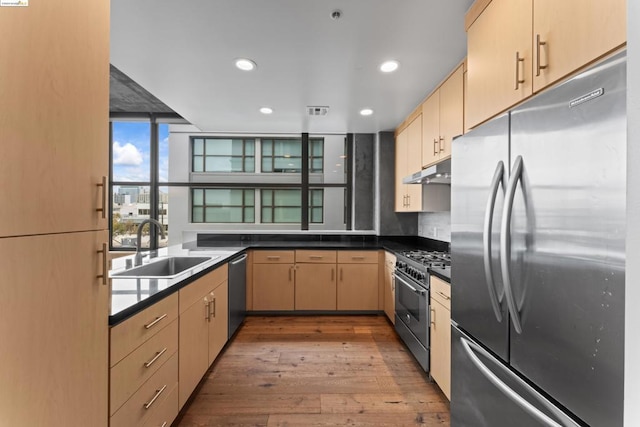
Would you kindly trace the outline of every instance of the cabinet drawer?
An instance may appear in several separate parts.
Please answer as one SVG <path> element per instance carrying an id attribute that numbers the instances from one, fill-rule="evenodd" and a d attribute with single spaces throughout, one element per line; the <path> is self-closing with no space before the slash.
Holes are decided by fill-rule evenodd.
<path id="1" fill-rule="evenodd" d="M 178 320 L 176 319 L 114 366 L 110 369 L 110 414 L 112 415 L 135 393 L 137 389 L 159 369 L 178 349 Z"/>
<path id="2" fill-rule="evenodd" d="M 378 263 L 379 255 L 378 251 L 338 251 L 338 263 Z"/>
<path id="3" fill-rule="evenodd" d="M 136 427 L 144 424 L 149 420 L 154 418 L 156 413 L 161 410 L 163 403 L 177 385 L 178 381 L 178 356 L 175 352 L 160 369 L 143 384 L 140 388 L 111 418 L 110 427 Z"/>
<path id="4" fill-rule="evenodd" d="M 295 250 L 295 261 L 298 263 L 331 263 L 335 264 L 337 259 L 337 252 L 335 251 L 304 250 Z"/>
<path id="5" fill-rule="evenodd" d="M 258 250 L 253 252 L 253 263 L 294 263 L 295 258 L 294 251 L 266 251 Z"/>
<path id="6" fill-rule="evenodd" d="M 196 302 L 200 302 L 202 298 L 220 284 L 228 279 L 228 265 L 224 264 L 202 277 L 187 285 L 179 291 L 179 312 L 182 313 Z"/>
<path id="7" fill-rule="evenodd" d="M 110 366 L 113 366 L 121 360 L 128 354 L 160 331 L 164 327 L 178 317 L 178 293 L 174 293 L 123 322 L 111 328 L 110 333 L 110 341 L 111 345 L 110 354 Z"/>
<path id="8" fill-rule="evenodd" d="M 431 275 L 430 278 L 431 293 L 431 297 L 435 300 L 439 302 L 446 308 L 450 311 L 451 301 L 451 285 L 437 277 Z"/>
<path id="9" fill-rule="evenodd" d="M 179 387 L 176 385 L 164 401 L 160 402 L 158 409 L 149 416 L 143 427 L 170 427 L 173 421 L 176 417 L 179 411 Z"/>

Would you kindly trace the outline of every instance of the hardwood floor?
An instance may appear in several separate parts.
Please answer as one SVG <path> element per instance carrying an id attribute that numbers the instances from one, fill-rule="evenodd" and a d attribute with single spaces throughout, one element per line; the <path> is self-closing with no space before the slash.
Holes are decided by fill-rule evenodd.
<path id="1" fill-rule="evenodd" d="M 207 426 L 450 426 L 449 403 L 437 386 L 430 381 L 396 336 L 392 326 L 383 316 L 307 316 L 255 317 L 251 316 L 215 363 L 180 419 L 173 424 L 180 427 Z"/>

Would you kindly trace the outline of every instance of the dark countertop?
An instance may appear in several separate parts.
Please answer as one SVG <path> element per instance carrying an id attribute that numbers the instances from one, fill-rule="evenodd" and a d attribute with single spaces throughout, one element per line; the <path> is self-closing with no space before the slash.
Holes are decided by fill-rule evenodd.
<path id="1" fill-rule="evenodd" d="M 212 260 L 207 262 L 196 269 L 188 271 L 172 279 L 111 278 L 111 298 L 109 324 L 113 326 L 146 308 L 217 268 L 248 249 L 281 249 L 286 250 L 303 249 L 350 250 L 374 250 L 383 249 L 395 253 L 407 250 L 422 249 L 448 251 L 448 243 L 428 239 L 412 237 L 385 237 L 352 235 L 207 235 L 199 236 L 197 241 L 172 246 L 158 250 L 157 258 L 172 256 L 211 256 Z M 125 270 L 126 260 L 133 260 L 134 255 L 113 259 L 110 275 Z M 451 280 L 443 276 L 443 280 Z"/>

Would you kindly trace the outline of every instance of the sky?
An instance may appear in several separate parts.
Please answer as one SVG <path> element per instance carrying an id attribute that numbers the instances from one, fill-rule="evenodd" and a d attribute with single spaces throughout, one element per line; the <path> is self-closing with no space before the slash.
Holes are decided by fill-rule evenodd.
<path id="1" fill-rule="evenodd" d="M 113 122 L 113 181 L 133 182 L 137 181 L 150 182 L 150 124 L 146 122 Z M 161 182 L 168 182 L 168 167 L 169 159 L 168 146 L 169 126 L 165 124 L 159 124 L 159 153 L 160 157 L 159 168 L 159 177 Z"/>

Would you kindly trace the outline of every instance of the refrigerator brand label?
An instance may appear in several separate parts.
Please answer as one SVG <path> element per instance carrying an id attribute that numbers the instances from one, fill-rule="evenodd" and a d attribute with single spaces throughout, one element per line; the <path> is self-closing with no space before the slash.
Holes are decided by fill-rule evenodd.
<path id="1" fill-rule="evenodd" d="M 589 93 L 570 101 L 569 105 L 570 107 L 571 108 L 579 105 L 601 96 L 604 94 L 604 88 L 600 88 L 598 89 L 593 91 Z"/>
<path id="2" fill-rule="evenodd" d="M 23 7 L 28 6 L 28 0 L 0 0 L 0 6 L 5 7 Z"/>

